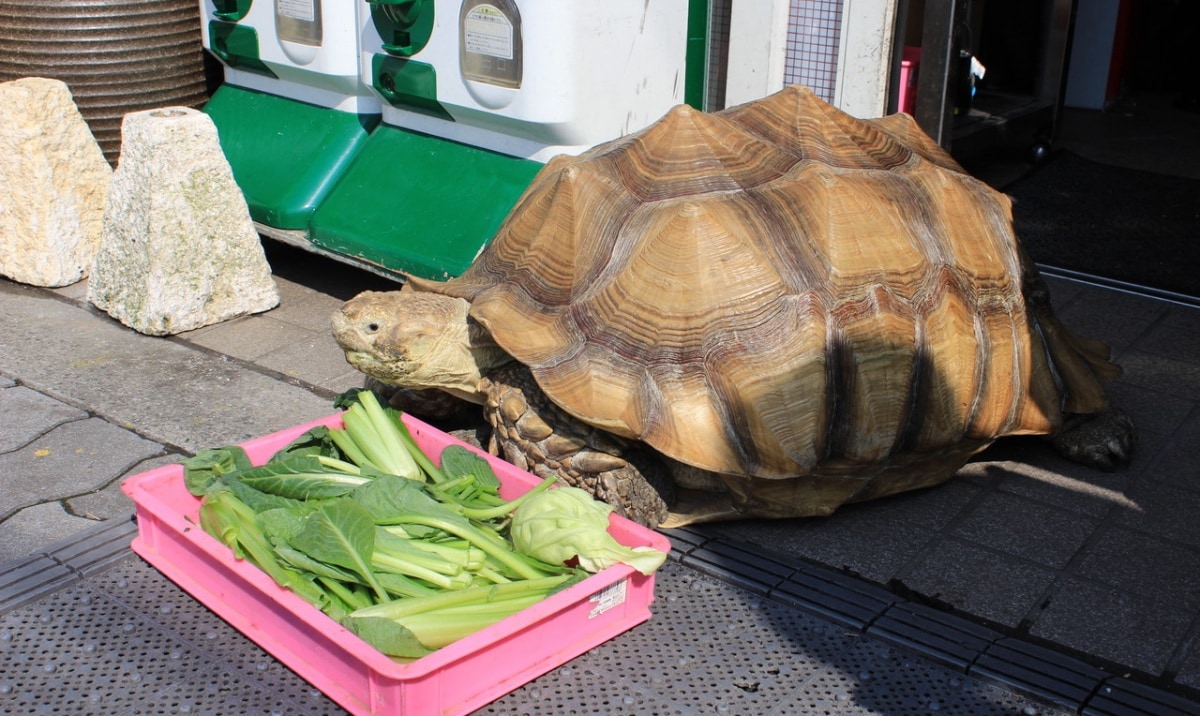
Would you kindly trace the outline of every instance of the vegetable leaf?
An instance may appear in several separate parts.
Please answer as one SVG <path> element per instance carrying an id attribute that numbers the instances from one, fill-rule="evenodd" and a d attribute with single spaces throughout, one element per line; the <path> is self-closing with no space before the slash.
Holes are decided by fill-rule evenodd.
<path id="1" fill-rule="evenodd" d="M 446 520 L 465 527 L 470 527 L 469 521 L 432 497 L 422 488 L 422 483 L 392 475 L 384 475 L 361 486 L 350 494 L 350 498 L 365 508 L 371 515 L 377 524 L 392 524 L 405 521 L 406 516 L 418 515 Z"/>
<path id="2" fill-rule="evenodd" d="M 352 476 L 325 467 L 317 457 L 301 455 L 276 462 L 269 462 L 262 466 L 243 471 L 238 475 L 238 479 L 247 485 L 263 492 L 294 499 L 317 499 L 335 497 L 345 494 L 370 479 L 357 476 Z"/>
<path id="3" fill-rule="evenodd" d="M 291 545 L 316 559 L 349 569 L 361 577 L 381 601 L 388 601 L 389 597 L 375 578 L 370 567 L 375 537 L 375 527 L 370 515 L 363 507 L 351 501 L 338 501 L 323 506 L 306 517 L 303 528 L 290 540 Z"/>
<path id="4" fill-rule="evenodd" d="M 224 477 L 223 484 L 256 513 L 262 513 L 269 510 L 299 508 L 309 504 L 303 501 L 264 492 L 246 484 L 241 480 L 239 473 Z"/>
<path id="5" fill-rule="evenodd" d="M 227 447 L 208 449 L 182 461 L 185 484 L 190 493 L 196 496 L 203 496 L 214 483 L 220 480 L 222 476 L 251 468 L 252 464 L 244 449 L 239 446 L 227 446 Z"/>
<path id="6" fill-rule="evenodd" d="M 396 621 L 382 617 L 363 617 L 343 620 L 345 626 L 373 647 L 390 656 L 404 658 L 418 658 L 434 651 L 423 645 L 413 632 Z"/>
<path id="7" fill-rule="evenodd" d="M 325 605 L 326 595 L 313 584 L 311 577 L 289 568 L 280 561 L 268 538 L 259 527 L 254 512 L 230 491 L 222 489 L 210 492 L 202 502 L 199 515 L 202 528 L 231 548 L 237 557 L 246 559 L 268 574 L 279 584 L 290 589 L 309 602 L 319 607 Z"/>
<path id="8" fill-rule="evenodd" d="M 460 445 L 448 445 L 441 454 L 441 470 L 450 478 L 468 475 L 472 477 L 475 485 L 492 493 L 498 493 L 501 484 L 487 460 L 476 453 Z"/>
<path id="9" fill-rule="evenodd" d="M 275 462 L 302 455 L 314 456 L 318 455 L 335 456 L 336 447 L 330 437 L 330 429 L 324 426 L 316 426 L 303 434 L 271 457 L 270 461 Z"/>

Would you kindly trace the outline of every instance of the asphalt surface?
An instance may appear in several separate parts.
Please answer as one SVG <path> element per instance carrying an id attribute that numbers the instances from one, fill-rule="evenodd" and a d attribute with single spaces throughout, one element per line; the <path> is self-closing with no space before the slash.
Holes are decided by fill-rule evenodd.
<path id="1" fill-rule="evenodd" d="M 595 652 L 608 657 L 588 689 L 620 688 L 642 700 L 570 705 L 580 713 L 798 713 L 786 704 L 820 704 L 830 713 L 1200 713 L 1200 471 L 1195 460 L 1200 440 L 1200 308 L 1169 300 L 1061 278 L 1051 280 L 1060 315 L 1079 332 L 1108 340 L 1125 371 L 1111 393 L 1139 424 L 1142 438 L 1131 466 L 1101 474 L 1064 462 L 1037 440 L 1000 443 L 943 486 L 845 509 L 826 519 L 728 524 L 670 533 L 675 557 L 661 579 L 661 616 Z M 99 570 L 75 570 L 76 578 L 25 593 L 27 566 L 41 559 L 72 567 L 62 548 L 104 530 L 118 530 L 117 546 L 102 565 L 130 572 L 126 579 L 152 581 L 155 573 L 124 548 L 132 505 L 119 489 L 122 479 L 208 447 L 238 442 L 330 414 L 333 395 L 362 384 L 329 336 L 329 316 L 341 302 L 363 289 L 395 287 L 384 278 L 268 241 L 282 304 L 274 310 L 165 339 L 138 335 L 87 305 L 83 284 L 49 291 L 0 280 L 0 492 L 0 653 L 20 642 L 42 604 L 88 586 Z M 751 700 L 745 673 L 729 675 L 730 659 L 780 660 L 769 623 L 753 639 L 723 640 L 731 622 L 718 616 L 747 608 L 758 614 L 793 613 L 842 635 L 840 680 L 813 702 L 814 671 L 793 674 L 786 686 Z M 545 702 L 547 688 L 583 678 L 567 665 L 491 707 L 490 713 L 561 713 L 563 695 Z M 0 713 L 39 713 L 38 680 L 0 660 Z M 871 674 L 893 673 L 890 690 L 918 684 L 930 694 L 888 702 L 870 694 Z M 677 659 L 682 634 L 654 629 L 695 629 L 713 663 Z M 808 640 L 787 651 L 787 665 L 839 664 Z M 648 661 L 668 665 L 664 680 L 688 684 L 682 691 L 634 679 Z M 704 603 L 692 603 L 695 582 L 705 585 Z M 45 685 L 46 708 L 63 693 Z M 169 597 L 183 608 L 189 597 L 179 592 Z M 684 678 L 696 668 L 708 683 Z M 963 689 L 986 696 L 962 700 Z"/>

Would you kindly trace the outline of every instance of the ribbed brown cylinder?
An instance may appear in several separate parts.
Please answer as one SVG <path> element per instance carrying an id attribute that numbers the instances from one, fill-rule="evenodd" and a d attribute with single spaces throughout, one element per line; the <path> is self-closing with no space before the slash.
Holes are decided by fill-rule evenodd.
<path id="1" fill-rule="evenodd" d="M 167 106 L 202 107 L 208 96 L 197 0 L 134 0 L 127 2 L 103 0 L 0 0 L 0 82 L 34 76 L 58 79 L 68 84 L 78 107 L 111 164 L 119 158 L 121 121 L 125 113 Z"/>

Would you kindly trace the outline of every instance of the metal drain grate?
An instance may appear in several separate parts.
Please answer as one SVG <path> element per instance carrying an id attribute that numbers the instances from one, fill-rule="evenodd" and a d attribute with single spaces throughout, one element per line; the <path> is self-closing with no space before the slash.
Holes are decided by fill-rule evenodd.
<path id="1" fill-rule="evenodd" d="M 136 531 L 136 525 L 131 517 L 109 520 L 27 557 L 0 565 L 0 614 L 33 601 L 76 582 L 87 576 L 107 569 L 114 562 L 126 558 L 129 553 L 128 546 Z"/>
<path id="2" fill-rule="evenodd" d="M 144 714 L 270 714 L 306 716 L 344 713 L 341 709 L 165 580 L 130 553 L 128 559 L 110 570 L 0 617 L 0 714 L 69 714 L 105 716 Z"/>

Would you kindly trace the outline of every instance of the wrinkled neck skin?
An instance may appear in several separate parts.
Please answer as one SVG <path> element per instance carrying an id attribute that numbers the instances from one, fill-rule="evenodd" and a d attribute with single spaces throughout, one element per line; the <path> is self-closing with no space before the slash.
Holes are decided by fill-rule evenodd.
<path id="1" fill-rule="evenodd" d="M 512 360 L 510 356 L 498 347 L 487 332 L 472 319 L 468 318 L 464 323 L 448 327 L 444 341 L 439 341 L 439 350 L 424 361 L 423 373 L 430 387 L 436 387 L 457 397 L 478 404 L 485 403 L 485 397 L 480 388 L 481 379 L 496 367 Z"/>

